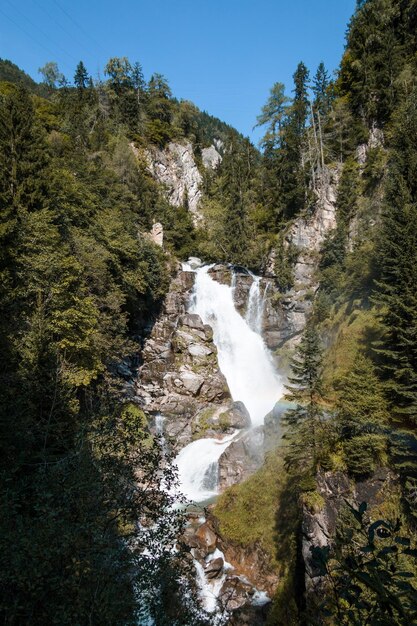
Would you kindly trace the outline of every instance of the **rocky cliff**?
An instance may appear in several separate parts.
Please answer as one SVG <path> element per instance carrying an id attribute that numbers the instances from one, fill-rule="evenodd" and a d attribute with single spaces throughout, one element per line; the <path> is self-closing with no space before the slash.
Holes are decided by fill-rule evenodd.
<path id="1" fill-rule="evenodd" d="M 180 270 L 173 280 L 161 314 L 144 346 L 137 384 L 137 399 L 147 412 L 153 414 L 162 413 L 166 419 L 166 434 L 174 440 L 178 449 L 196 438 L 217 436 L 248 427 L 251 419 L 242 403 L 232 401 L 226 380 L 220 370 L 217 361 L 217 350 L 213 342 L 211 326 L 204 325 L 199 315 L 187 313 L 187 306 L 196 275 L 192 272 Z"/>
<path id="2" fill-rule="evenodd" d="M 201 190 L 202 176 L 196 161 L 192 144 L 187 141 L 183 143 L 172 142 L 162 149 L 156 146 L 151 146 L 141 152 L 132 142 L 131 147 L 137 157 L 144 159 L 152 175 L 165 189 L 167 199 L 174 206 L 181 206 L 187 201 L 189 209 L 193 216 L 194 222 L 197 223 L 201 217 L 199 210 L 199 206 L 202 196 Z M 215 169 L 221 160 L 220 147 L 216 144 L 202 150 L 202 160 L 203 168 Z"/>

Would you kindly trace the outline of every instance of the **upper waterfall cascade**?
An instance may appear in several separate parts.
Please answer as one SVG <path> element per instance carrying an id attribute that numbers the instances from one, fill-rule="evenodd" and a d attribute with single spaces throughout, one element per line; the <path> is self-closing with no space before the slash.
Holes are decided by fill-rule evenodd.
<path id="1" fill-rule="evenodd" d="M 259 284 L 259 278 L 255 276 L 250 292 L 246 320 L 236 310 L 233 299 L 233 286 L 218 283 L 209 274 L 210 265 L 196 269 L 195 287 L 189 311 L 198 314 L 205 324 L 209 324 L 213 330 L 213 339 L 218 351 L 219 366 L 227 381 L 233 400 L 243 402 L 249 412 L 253 426 L 262 425 L 265 416 L 282 396 L 283 384 L 275 368 L 271 357 L 260 334 L 263 304 Z"/>

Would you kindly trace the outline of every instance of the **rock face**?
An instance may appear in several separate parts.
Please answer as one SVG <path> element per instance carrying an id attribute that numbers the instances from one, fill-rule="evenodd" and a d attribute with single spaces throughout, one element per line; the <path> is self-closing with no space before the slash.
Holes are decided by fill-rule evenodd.
<path id="1" fill-rule="evenodd" d="M 161 247 L 163 246 L 163 227 L 161 223 L 157 222 L 158 223 L 154 223 L 152 229 L 151 234 L 151 238 L 153 242 L 157 245 Z"/>
<path id="2" fill-rule="evenodd" d="M 215 169 L 219 165 L 222 159 L 221 155 L 214 145 L 202 149 L 202 159 L 204 167 L 211 169 Z"/>
<path id="3" fill-rule="evenodd" d="M 232 432 L 237 428 L 246 428 L 250 422 L 249 415 L 242 403 L 233 403 L 226 381 L 218 366 L 217 357 L 217 350 L 213 342 L 211 327 L 204 324 L 198 315 L 186 313 L 188 300 L 194 283 L 195 273 L 181 270 L 172 283 L 164 304 L 162 312 L 143 348 L 142 357 L 143 362 L 139 370 L 136 393 L 139 402 L 148 413 L 161 413 L 165 418 L 165 433 L 175 441 L 177 448 L 183 447 L 196 438 L 217 436 Z"/>
<path id="4" fill-rule="evenodd" d="M 358 483 L 353 487 L 348 477 L 343 472 L 327 472 L 319 473 L 317 477 L 317 491 L 322 496 L 324 504 L 320 511 L 313 511 L 303 505 L 302 528 L 302 554 L 305 570 L 305 585 L 307 602 L 309 597 L 316 598 L 323 592 L 323 580 L 312 558 L 312 547 L 323 547 L 330 546 L 335 535 L 337 518 L 340 512 L 346 505 L 346 501 L 357 508 L 366 500 L 371 516 L 373 507 L 377 506 L 386 496 L 386 490 L 396 489 L 398 485 L 398 478 L 389 470 L 381 467 L 373 476 Z"/>
<path id="5" fill-rule="evenodd" d="M 260 468 L 264 460 L 264 438 L 263 427 L 259 427 L 251 431 L 240 436 L 238 440 L 232 442 L 228 448 L 224 451 L 219 460 L 219 486 L 221 491 L 234 484 L 240 483 Z"/>
<path id="6" fill-rule="evenodd" d="M 327 234 L 336 227 L 336 211 L 337 187 L 340 176 L 340 167 L 326 169 L 317 183 L 316 196 L 316 201 L 311 212 L 301 215 L 295 219 L 286 236 L 285 245 L 297 251 L 297 259 L 294 266 L 294 287 L 284 294 L 277 294 L 276 289 L 271 289 L 269 296 L 266 300 L 266 307 L 264 323 L 264 337 L 267 344 L 272 350 L 285 346 L 291 348 L 298 342 L 300 336 L 303 331 L 312 306 L 312 301 L 318 288 L 316 276 L 320 249 Z M 265 266 L 265 277 L 273 279 L 274 275 L 275 251 L 272 251 Z"/>
<path id="7" fill-rule="evenodd" d="M 202 195 L 200 189 L 202 181 L 202 176 L 197 166 L 194 156 L 193 147 L 190 142 L 179 143 L 171 142 L 163 149 L 153 146 L 143 151 L 139 150 L 132 142 L 131 147 L 136 156 L 144 159 L 149 170 L 156 180 L 165 187 L 167 200 L 174 206 L 182 206 L 187 198 L 189 209 L 193 216 L 194 222 L 198 222 L 201 217 L 199 210 L 199 205 Z M 222 148 L 220 144 L 211 146 L 202 150 L 202 161 L 205 168 L 215 169 L 222 159 L 219 149 Z"/>
<path id="8" fill-rule="evenodd" d="M 171 142 L 166 148 L 162 150 L 156 147 L 146 150 L 145 154 L 148 166 L 155 179 L 166 187 L 167 197 L 170 203 L 175 206 L 179 206 L 183 205 L 187 193 L 189 209 L 196 219 L 199 217 L 198 211 L 198 207 L 201 197 L 200 185 L 202 181 L 202 177 L 195 162 L 192 144 L 188 142 L 181 144 Z"/>

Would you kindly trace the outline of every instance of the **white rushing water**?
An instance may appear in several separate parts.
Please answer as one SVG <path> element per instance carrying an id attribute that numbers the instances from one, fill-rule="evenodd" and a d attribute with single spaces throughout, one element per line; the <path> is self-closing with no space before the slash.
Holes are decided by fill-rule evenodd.
<path id="1" fill-rule="evenodd" d="M 201 502 L 209 499 L 217 494 L 218 476 L 218 461 L 221 455 L 235 436 L 234 434 L 220 440 L 212 438 L 205 438 L 194 441 L 182 449 L 176 458 L 175 463 L 178 469 L 178 476 L 181 492 L 189 501 Z"/>
<path id="2" fill-rule="evenodd" d="M 209 324 L 213 330 L 213 339 L 218 351 L 219 366 L 227 381 L 233 400 L 243 402 L 249 412 L 253 426 L 262 425 L 266 414 L 272 409 L 283 393 L 283 385 L 280 377 L 276 371 L 270 355 L 260 334 L 260 316 L 261 298 L 258 279 L 254 277 L 254 286 L 249 297 L 247 320 L 241 317 L 234 305 L 232 287 L 214 281 L 208 272 L 209 266 L 197 269 L 195 287 L 190 312 L 199 314 L 205 324 Z M 252 319 L 256 330 L 251 328 Z"/>
<path id="3" fill-rule="evenodd" d="M 259 277 L 253 276 L 253 283 L 250 290 L 246 318 L 242 317 L 235 308 L 233 296 L 236 280 L 233 274 L 231 286 L 221 284 L 211 278 L 208 272 L 210 266 L 197 268 L 195 285 L 189 312 L 199 314 L 204 323 L 210 325 L 213 330 L 213 339 L 218 351 L 219 366 L 227 381 L 233 400 L 243 402 L 248 410 L 254 427 L 261 425 L 266 414 L 271 410 L 282 395 L 283 385 L 261 336 L 262 321 L 265 293 L 261 295 Z M 180 451 L 175 462 L 178 469 L 180 490 L 190 501 L 201 502 L 218 494 L 218 461 L 222 453 L 230 444 L 236 434 L 222 439 L 204 438 L 191 443 Z M 190 266 L 184 266 L 185 270 L 190 270 Z"/>

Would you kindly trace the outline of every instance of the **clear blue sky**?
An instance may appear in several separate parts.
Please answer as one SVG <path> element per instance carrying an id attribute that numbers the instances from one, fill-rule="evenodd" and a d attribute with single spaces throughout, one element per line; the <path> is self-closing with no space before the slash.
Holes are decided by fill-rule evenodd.
<path id="1" fill-rule="evenodd" d="M 108 58 L 112 56 L 127 56 L 132 62 L 138 60 L 142 63 L 147 79 L 154 71 L 166 75 L 176 97 L 193 101 L 201 108 L 231 124 L 256 141 L 260 132 L 252 133 L 252 127 L 273 83 L 279 81 L 286 84 L 289 93 L 292 88 L 292 75 L 297 64 L 302 59 L 313 74 L 322 59 L 330 72 L 337 68 L 344 46 L 346 27 L 356 5 L 354 0 L 0 0 L 0 57 L 12 60 L 36 79 L 41 80 L 36 70 L 47 61 L 57 61 L 62 72 L 71 80 L 77 63 L 81 58 L 92 75 L 102 72 Z"/>

